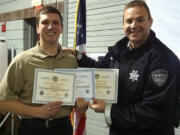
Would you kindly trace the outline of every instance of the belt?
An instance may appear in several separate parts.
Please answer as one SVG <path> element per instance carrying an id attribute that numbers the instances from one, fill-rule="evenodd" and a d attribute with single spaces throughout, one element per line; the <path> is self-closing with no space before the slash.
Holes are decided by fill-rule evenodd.
<path id="1" fill-rule="evenodd" d="M 23 125 L 24 124 L 32 125 L 40 127 L 41 126 L 42 128 L 42 126 L 47 128 L 56 126 L 58 124 L 64 124 L 69 121 L 69 117 L 68 116 L 64 116 L 66 117 L 51 119 L 47 119 L 33 118 L 22 118 L 21 120 Z"/>

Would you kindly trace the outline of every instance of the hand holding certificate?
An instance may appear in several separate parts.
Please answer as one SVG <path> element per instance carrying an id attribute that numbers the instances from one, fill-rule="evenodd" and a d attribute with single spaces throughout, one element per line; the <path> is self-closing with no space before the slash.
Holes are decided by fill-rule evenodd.
<path id="1" fill-rule="evenodd" d="M 58 101 L 62 101 L 64 105 L 74 105 L 74 93 L 75 79 L 75 75 L 73 74 L 64 73 L 60 73 L 53 71 L 49 70 L 37 69 L 35 71 L 34 88 L 33 93 L 33 97 L 32 102 L 35 103 L 45 104 L 49 102 Z"/>

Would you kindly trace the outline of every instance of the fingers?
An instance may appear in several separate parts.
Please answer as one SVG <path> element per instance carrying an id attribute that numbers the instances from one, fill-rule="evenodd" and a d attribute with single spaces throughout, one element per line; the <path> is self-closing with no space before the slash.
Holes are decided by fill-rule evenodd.
<path id="1" fill-rule="evenodd" d="M 80 107 L 83 107 L 87 105 L 87 103 L 85 99 L 83 98 L 78 98 L 76 101 L 76 105 Z"/>
<path id="2" fill-rule="evenodd" d="M 76 101 L 76 106 L 75 107 L 77 112 L 82 113 L 84 113 L 87 109 L 88 105 L 87 107 L 87 103 L 85 99 L 83 98 L 78 98 Z"/>
<path id="3" fill-rule="evenodd" d="M 60 108 L 62 104 L 62 102 L 60 101 L 56 102 L 52 102 L 47 104 L 46 106 L 47 110 L 52 110 L 53 109 Z"/>
<path id="4" fill-rule="evenodd" d="M 62 102 L 52 102 L 48 104 L 47 103 L 47 108 L 46 109 L 50 112 L 56 112 L 60 110 L 61 108 Z"/>
<path id="5" fill-rule="evenodd" d="M 92 97 L 92 102 L 93 100 L 92 105 L 88 100 L 87 104 L 91 109 L 96 110 L 97 106 L 97 99 L 93 98 Z"/>
<path id="6" fill-rule="evenodd" d="M 96 111 L 98 107 L 98 105 L 96 104 L 89 104 L 89 107 L 94 110 Z"/>
<path id="7" fill-rule="evenodd" d="M 61 109 L 62 103 L 63 102 L 60 101 L 56 102 L 52 102 L 42 106 L 40 108 L 41 117 L 47 119 L 47 118 L 51 118 L 57 114 Z"/>
<path id="8" fill-rule="evenodd" d="M 92 98 L 93 104 L 96 104 L 100 102 L 100 99 Z"/>
<path id="9" fill-rule="evenodd" d="M 89 107 L 95 111 L 96 112 L 102 112 L 102 114 L 105 110 L 106 102 L 102 100 L 94 98 L 92 98 L 93 102 L 93 104 L 90 104 L 90 102 L 87 103 Z"/>

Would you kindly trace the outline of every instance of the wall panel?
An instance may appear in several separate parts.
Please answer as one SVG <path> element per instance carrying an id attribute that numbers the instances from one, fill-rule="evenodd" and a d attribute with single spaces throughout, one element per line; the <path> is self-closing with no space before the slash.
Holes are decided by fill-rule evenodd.
<path id="1" fill-rule="evenodd" d="M 95 0 L 86 0 L 87 12 L 87 54 L 90 47 L 91 48 L 90 50 L 95 52 L 97 51 L 97 47 L 101 48 L 102 47 L 106 48 L 109 46 L 113 45 L 124 36 L 123 26 L 122 21 L 123 11 L 126 3 L 132 0 L 110 0 L 112 1 L 107 0 L 103 0 L 99 1 Z M 69 0 L 69 4 L 68 25 L 68 43 L 69 47 L 73 47 L 74 40 L 75 26 L 75 15 L 77 3 L 76 0 Z M 107 53 L 107 49 L 102 49 L 102 51 L 106 50 Z M 93 49 L 94 46 L 94 51 Z"/>

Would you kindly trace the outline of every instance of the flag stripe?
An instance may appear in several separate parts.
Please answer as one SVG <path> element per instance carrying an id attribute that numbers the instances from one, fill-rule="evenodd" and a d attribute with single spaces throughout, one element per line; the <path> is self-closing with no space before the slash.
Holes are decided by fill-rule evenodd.
<path id="1" fill-rule="evenodd" d="M 75 131 L 75 135 L 85 135 L 85 131 L 86 119 L 86 113 L 82 114 L 75 113 L 75 117 L 77 118 L 75 118 L 76 122 Z"/>

